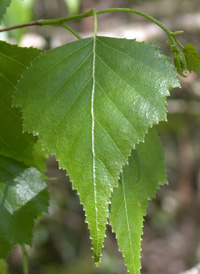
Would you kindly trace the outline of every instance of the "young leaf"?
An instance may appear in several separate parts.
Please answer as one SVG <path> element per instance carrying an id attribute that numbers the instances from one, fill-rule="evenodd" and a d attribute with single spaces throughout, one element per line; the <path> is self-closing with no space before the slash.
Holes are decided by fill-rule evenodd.
<path id="1" fill-rule="evenodd" d="M 134 274 L 139 274 L 141 266 L 140 263 L 140 253 L 141 249 L 140 245 L 142 232 L 143 220 L 146 211 L 146 207 L 148 200 L 153 198 L 157 189 L 161 185 L 166 184 L 166 180 L 164 163 L 163 150 L 156 132 L 155 129 L 151 129 L 145 138 L 145 143 L 140 143 L 132 153 L 129 159 L 129 165 L 124 166 L 119 182 L 119 187 L 114 189 L 112 200 L 110 217 L 110 221 L 112 228 L 116 235 L 118 242 L 119 248 L 122 252 L 126 264 L 128 268 L 129 273 Z"/>
<path id="2" fill-rule="evenodd" d="M 183 51 L 184 54 L 187 62 L 187 69 L 190 71 L 188 72 L 194 71 L 198 73 L 200 73 L 200 56 L 198 52 L 194 46 L 193 44 L 189 44 L 187 45 L 186 45 Z"/>
<path id="3" fill-rule="evenodd" d="M 119 173 L 122 167 L 126 163 L 132 148 L 138 143 L 143 140 L 148 128 L 166 118 L 165 98 L 169 94 L 168 90 L 179 85 L 173 66 L 168 62 L 168 58 L 162 55 L 155 46 L 130 40 L 101 37 L 80 40 L 49 51 L 35 60 L 28 70 L 24 73 L 15 93 L 14 105 L 22 107 L 24 122 L 24 130 L 37 135 L 43 146 L 50 153 L 55 154 L 61 168 L 67 169 L 74 187 L 78 192 L 86 213 L 93 245 L 95 262 L 99 262 L 108 214 L 108 205 L 113 188 L 117 185 Z"/>
<path id="4" fill-rule="evenodd" d="M 0 21 L 1 23 L 1 19 L 3 15 L 6 11 L 6 8 L 10 5 L 11 1 L 12 0 L 1 0 L 0 7 Z"/>
<path id="5" fill-rule="evenodd" d="M 12 246 L 16 244 L 27 244 L 31 245 L 32 239 L 32 232 L 34 224 L 34 219 L 41 215 L 42 212 L 47 212 L 49 198 L 46 184 L 43 179 L 41 173 L 36 169 L 32 167 L 28 167 L 21 163 L 6 157 L 0 155 L 0 225 L 0 258 L 6 258 L 11 249 Z"/>
<path id="6" fill-rule="evenodd" d="M 10 157 L 16 160 L 22 161 L 30 165 L 33 158 L 34 143 L 37 141 L 37 138 L 27 133 L 22 134 L 22 123 L 20 110 L 16 108 L 12 108 L 12 97 L 15 86 L 20 78 L 20 76 L 25 69 L 29 66 L 31 61 L 39 55 L 41 51 L 36 49 L 30 48 L 21 48 L 1 41 L 0 44 L 0 118 L 0 154 Z"/>

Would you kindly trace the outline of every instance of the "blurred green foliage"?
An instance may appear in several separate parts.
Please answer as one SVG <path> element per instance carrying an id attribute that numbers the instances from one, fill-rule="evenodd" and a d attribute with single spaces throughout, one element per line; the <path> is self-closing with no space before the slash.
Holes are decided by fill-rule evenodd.
<path id="1" fill-rule="evenodd" d="M 69 13 L 69 15 L 77 14 L 79 12 L 80 8 L 80 0 L 64 0 L 67 6 Z"/>
<path id="2" fill-rule="evenodd" d="M 3 18 L 3 23 L 6 27 L 18 24 L 22 24 L 31 21 L 33 18 L 33 7 L 35 3 L 38 0 L 22 0 L 24 1 L 18 0 L 12 0 L 10 7 L 7 8 L 7 11 Z M 20 28 L 22 29 L 19 29 L 11 31 L 8 33 L 9 37 L 13 38 L 17 41 L 15 42 L 19 42 L 21 38 L 25 32 L 25 28 Z"/>

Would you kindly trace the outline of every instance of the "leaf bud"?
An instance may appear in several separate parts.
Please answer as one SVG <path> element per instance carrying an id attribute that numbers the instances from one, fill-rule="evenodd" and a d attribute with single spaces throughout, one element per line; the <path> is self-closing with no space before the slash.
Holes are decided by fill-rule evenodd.
<path id="1" fill-rule="evenodd" d="M 184 74 L 185 73 L 183 72 L 187 70 L 187 64 L 186 59 L 184 53 L 179 50 L 176 46 L 172 45 L 171 48 L 171 49 L 173 53 L 174 60 L 174 64 L 179 74 L 183 77 L 188 77 Z"/>

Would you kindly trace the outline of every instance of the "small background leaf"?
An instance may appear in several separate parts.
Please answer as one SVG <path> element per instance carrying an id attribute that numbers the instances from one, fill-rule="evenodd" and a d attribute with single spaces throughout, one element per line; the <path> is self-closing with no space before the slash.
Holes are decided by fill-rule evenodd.
<path id="1" fill-rule="evenodd" d="M 0 155 L 0 219 L 1 217 L 0 226 L 0 258 L 6 258 L 11 249 L 12 246 L 16 244 L 27 244 L 31 245 L 32 239 L 32 232 L 34 224 L 34 219 L 41 215 L 42 212 L 47 212 L 49 197 L 46 183 L 43 181 L 41 173 L 37 169 L 23 165 L 23 164 L 9 158 Z"/>
<path id="2" fill-rule="evenodd" d="M 140 143 L 132 153 L 131 157 L 129 159 L 129 165 L 127 165 L 123 168 L 123 172 L 119 181 L 119 187 L 114 189 L 111 206 L 110 221 L 112 228 L 116 235 L 118 242 L 119 248 L 122 252 L 126 264 L 130 273 L 133 274 L 139 274 L 141 266 L 140 264 L 141 240 L 143 222 L 143 218 L 146 212 L 146 207 L 148 200 L 153 198 L 157 189 L 163 184 L 167 183 L 164 163 L 163 150 L 157 135 L 155 129 L 150 129 L 145 139 L 145 143 Z"/>
<path id="3" fill-rule="evenodd" d="M 0 21 L 1 23 L 1 19 L 3 15 L 6 11 L 6 8 L 10 5 L 11 1 L 12 0 L 1 0 L 0 5 Z"/>
<path id="4" fill-rule="evenodd" d="M 192 71 L 196 71 L 194 72 L 200 73 L 200 57 L 199 52 L 198 52 L 193 44 L 189 44 L 187 45 L 186 45 L 183 51 L 184 54 L 187 62 L 187 68 L 190 72 Z"/>

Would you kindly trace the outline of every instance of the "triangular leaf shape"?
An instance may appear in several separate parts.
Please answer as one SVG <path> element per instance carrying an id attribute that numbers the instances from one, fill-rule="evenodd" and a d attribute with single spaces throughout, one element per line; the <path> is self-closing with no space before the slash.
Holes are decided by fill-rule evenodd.
<path id="1" fill-rule="evenodd" d="M 148 200 L 154 197 L 157 189 L 163 184 L 167 183 L 164 163 L 163 150 L 155 129 L 151 129 L 145 138 L 145 143 L 141 143 L 137 145 L 136 149 L 132 151 L 131 157 L 129 159 L 129 165 L 127 165 L 123 168 L 123 172 L 120 179 L 118 188 L 114 188 L 112 199 L 110 218 L 110 222 L 113 230 L 116 234 L 118 242 L 119 248 L 122 252 L 126 264 L 130 274 L 139 274 L 141 266 L 140 263 L 140 255 L 141 249 L 140 245 L 143 225 L 143 218 L 146 212 L 146 207 Z"/>
<path id="2" fill-rule="evenodd" d="M 199 52 L 198 52 L 193 44 L 189 44 L 187 45 L 186 45 L 183 51 L 184 54 L 187 62 L 187 69 L 190 71 L 188 72 L 194 71 L 198 73 L 200 73 L 200 57 Z"/>
<path id="3" fill-rule="evenodd" d="M 32 239 L 32 232 L 34 224 L 34 219 L 41 215 L 42 212 L 47 212 L 49 197 L 46 184 L 43 179 L 41 173 L 36 169 L 32 167 L 28 167 L 21 163 L 6 157 L 0 155 L 0 229 L 0 258 L 6 258 L 11 249 L 12 246 L 16 244 L 27 244 L 31 245 Z"/>
<path id="4" fill-rule="evenodd" d="M 1 0 L 0 5 L 0 21 L 1 23 L 1 19 L 3 15 L 6 11 L 6 8 L 11 4 L 11 0 Z"/>
<path id="5" fill-rule="evenodd" d="M 61 168 L 66 169 L 73 184 L 74 189 L 77 189 L 85 210 L 92 240 L 95 262 L 99 262 L 108 214 L 108 206 L 113 188 L 118 185 L 118 177 L 123 165 L 127 162 L 128 156 L 136 144 L 143 140 L 148 128 L 162 120 L 166 120 L 165 100 L 169 93 L 169 89 L 179 86 L 176 73 L 172 65 L 168 62 L 168 58 L 162 55 L 155 46 L 130 40 L 101 37 L 94 37 L 80 40 L 49 51 L 35 60 L 30 68 L 24 73 L 15 93 L 14 105 L 22 107 L 24 122 L 24 130 L 37 135 L 43 146 L 50 153 L 55 154 Z"/>
<path id="6" fill-rule="evenodd" d="M 29 66 L 31 61 L 37 57 L 42 51 L 32 48 L 20 48 L 15 45 L 11 45 L 5 42 L 0 41 L 0 118 L 0 154 L 10 157 L 16 160 L 24 162 L 29 165 L 33 165 L 33 160 L 34 146 L 37 138 L 30 134 L 26 133 L 22 134 L 22 122 L 20 110 L 12 107 L 12 97 L 15 86 L 20 78 L 20 76 L 24 71 Z"/>

